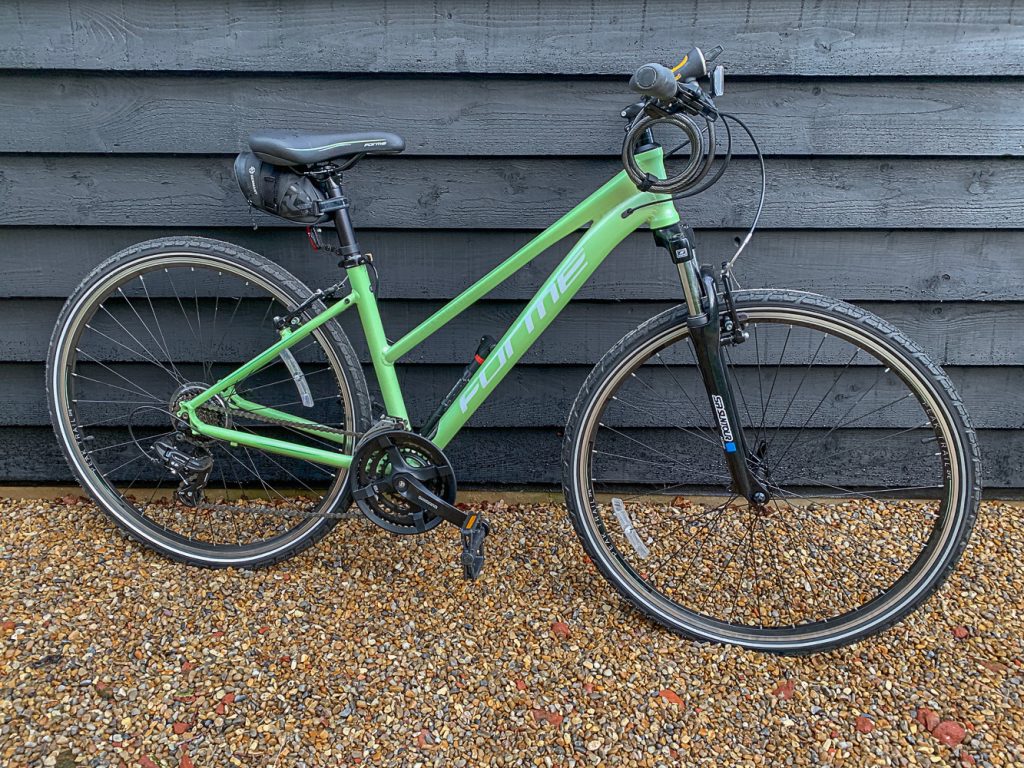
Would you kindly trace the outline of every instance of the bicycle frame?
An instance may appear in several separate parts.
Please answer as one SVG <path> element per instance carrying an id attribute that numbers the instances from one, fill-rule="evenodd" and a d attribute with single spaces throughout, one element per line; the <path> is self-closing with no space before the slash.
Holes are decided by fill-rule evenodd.
<path id="1" fill-rule="evenodd" d="M 350 467 L 352 455 L 343 451 L 350 443 L 348 438 L 314 431 L 317 423 L 243 399 L 233 387 L 351 307 L 356 306 L 388 415 L 410 423 L 395 367 L 396 362 L 551 246 L 590 224 L 582 235 L 520 313 L 438 422 L 432 441 L 444 449 L 612 251 L 627 236 L 645 224 L 653 230 L 678 224 L 680 218 L 669 195 L 640 192 L 623 170 L 544 231 L 393 344 L 388 343 L 365 263 L 347 269 L 352 292 L 298 327 L 281 329 L 281 339 L 197 396 L 181 404 L 181 417 L 187 417 L 194 431 L 211 438 L 339 468 Z M 294 428 L 340 444 L 337 452 L 205 423 L 197 415 L 197 408 L 217 395 L 227 400 L 234 407 L 291 422 Z M 657 147 L 637 155 L 637 162 L 646 172 L 665 178 L 663 148 Z"/>

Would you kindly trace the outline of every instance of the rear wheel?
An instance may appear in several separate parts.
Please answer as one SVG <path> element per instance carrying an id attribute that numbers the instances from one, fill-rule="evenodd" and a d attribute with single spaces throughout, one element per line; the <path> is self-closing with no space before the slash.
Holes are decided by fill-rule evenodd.
<path id="1" fill-rule="evenodd" d="M 749 341 L 725 349 L 753 470 L 772 495 L 767 505 L 753 505 L 732 493 L 720 437 L 694 359 L 684 308 L 669 310 L 626 336 L 599 362 L 582 388 L 569 419 L 563 455 L 564 491 L 575 528 L 597 567 L 632 604 L 670 628 L 696 638 L 778 652 L 807 652 L 842 645 L 883 629 L 908 614 L 943 582 L 965 546 L 979 506 L 978 443 L 950 381 L 916 346 L 885 321 L 846 303 L 808 294 L 783 291 L 738 293 L 738 310 L 748 317 Z"/>
<path id="2" fill-rule="evenodd" d="M 74 474 L 102 509 L 132 536 L 165 555 L 196 565 L 254 567 L 286 559 L 323 537 L 337 522 L 335 515 L 349 505 L 344 471 L 252 448 L 196 437 L 174 415 L 178 403 L 194 396 L 279 339 L 272 319 L 299 305 L 311 292 L 284 269 L 252 252 L 225 243 L 199 238 L 168 238 L 135 245 L 107 260 L 89 275 L 65 304 L 50 344 L 47 378 L 50 408 L 55 431 Z M 248 401 L 333 427 L 332 433 L 312 434 L 247 415 L 217 397 L 201 410 L 204 421 L 256 434 L 351 453 L 356 434 L 366 430 L 370 402 L 360 364 L 338 324 L 329 322 L 291 349 L 292 359 L 278 358 L 237 385 L 237 393 Z M 192 505 L 175 498 L 180 479 L 158 460 L 159 448 L 169 445 L 212 463 L 201 501 Z"/>

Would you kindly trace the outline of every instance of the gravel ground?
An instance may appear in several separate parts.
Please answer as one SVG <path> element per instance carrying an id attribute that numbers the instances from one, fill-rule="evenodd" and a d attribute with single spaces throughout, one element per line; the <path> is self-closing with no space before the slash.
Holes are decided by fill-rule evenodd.
<path id="1" fill-rule="evenodd" d="M 721 765 L 1024 765 L 1024 640 L 1024 506 L 988 503 L 963 563 L 944 589 L 915 615 L 883 636 L 812 658 L 777 658 L 730 647 L 696 644 L 670 635 L 628 610 L 585 559 L 561 506 L 486 505 L 494 526 L 484 576 L 475 584 L 462 583 L 456 563 L 456 531 L 446 527 L 424 537 L 395 538 L 360 519 L 344 522 L 322 544 L 292 561 L 258 572 L 205 571 L 175 564 L 123 539 L 91 503 L 69 497 L 54 501 L 0 500 L 4 523 L 0 541 L 0 762 L 3 766 L 237 766 Z"/>

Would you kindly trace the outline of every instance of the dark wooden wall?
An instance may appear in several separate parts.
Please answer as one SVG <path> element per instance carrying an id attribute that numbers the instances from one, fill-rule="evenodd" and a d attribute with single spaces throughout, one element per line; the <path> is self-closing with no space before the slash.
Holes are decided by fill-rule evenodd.
<path id="1" fill-rule="evenodd" d="M 62 299 L 97 262 L 131 242 L 168 233 L 196 232 L 239 242 L 279 260 L 312 284 L 331 279 L 333 261 L 310 253 L 301 230 L 279 228 L 267 218 L 256 233 L 230 175 L 230 158 L 254 128 L 389 129 L 405 136 L 409 150 L 399 158 L 366 161 L 348 177 L 363 240 L 381 265 L 388 327 L 398 334 L 493 265 L 618 168 L 619 108 L 631 100 L 625 77 L 640 62 L 673 60 L 692 44 L 724 46 L 730 93 L 722 103 L 748 120 L 769 156 L 770 185 L 763 226 L 740 270 L 746 286 L 777 285 L 831 293 L 862 304 L 901 325 L 947 368 L 961 389 L 982 437 L 989 485 L 1024 488 L 1024 21 L 1024 11 L 1008 1 L 777 0 L 771 3 L 601 0 L 551 3 L 393 0 L 383 3 L 162 0 L 67 2 L 8 0 L 0 12 L 0 483 L 68 481 L 47 422 L 41 362 Z M 678 300 L 678 283 L 645 232 L 621 247 L 451 449 L 462 478 L 478 482 L 557 482 L 560 432 L 573 396 L 592 362 L 627 329 Z M 499 335 L 554 259 L 545 257 L 413 355 L 404 371 L 414 413 L 427 413 L 457 375 L 480 331 Z M 712 192 L 686 203 L 685 216 L 701 230 L 703 252 L 724 254 L 751 216 L 757 188 L 756 163 L 747 155 Z"/>

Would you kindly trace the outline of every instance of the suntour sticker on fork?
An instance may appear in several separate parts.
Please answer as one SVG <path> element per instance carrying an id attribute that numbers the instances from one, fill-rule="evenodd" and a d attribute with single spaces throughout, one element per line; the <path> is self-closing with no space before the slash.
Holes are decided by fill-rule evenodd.
<path id="1" fill-rule="evenodd" d="M 712 398 L 722 437 L 724 447 L 727 452 L 731 453 L 736 451 L 736 446 L 723 399 L 720 395 L 714 394 Z"/>
<path id="2" fill-rule="evenodd" d="M 636 531 L 621 499 L 614 496 L 611 500 L 613 512 L 622 529 L 627 540 L 637 553 L 641 559 L 645 559 L 650 556 L 650 551 L 639 535 Z"/>

